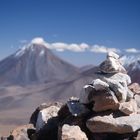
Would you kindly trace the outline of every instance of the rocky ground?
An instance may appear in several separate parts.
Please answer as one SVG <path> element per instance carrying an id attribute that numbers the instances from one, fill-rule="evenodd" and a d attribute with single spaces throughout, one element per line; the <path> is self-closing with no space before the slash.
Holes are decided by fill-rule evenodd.
<path id="1" fill-rule="evenodd" d="M 84 86 L 85 92 L 82 93 L 79 98 L 72 97 L 64 104 L 58 102 L 49 104 L 45 103 L 41 104 L 33 113 L 28 124 L 20 126 L 11 132 L 10 136 L 6 137 L 1 137 L 2 140 L 6 139 L 11 140 L 139 140 L 140 138 L 140 88 L 139 84 L 135 83 L 131 83 L 131 78 L 127 74 L 126 70 L 122 65 L 119 60 L 119 56 L 113 52 L 109 52 L 105 61 L 99 65 L 99 69 L 96 73 L 97 79 L 93 80 L 90 84 Z"/>

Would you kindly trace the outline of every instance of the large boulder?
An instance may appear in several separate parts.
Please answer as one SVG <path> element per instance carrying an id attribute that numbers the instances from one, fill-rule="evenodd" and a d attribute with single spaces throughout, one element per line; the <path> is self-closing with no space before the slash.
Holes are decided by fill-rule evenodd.
<path id="1" fill-rule="evenodd" d="M 108 84 L 110 89 L 113 91 L 120 102 L 124 102 L 130 100 L 134 96 L 133 92 L 129 90 L 127 86 L 131 83 L 131 81 L 130 77 L 126 74 L 122 73 L 108 74 L 103 74 L 99 73 L 98 75 L 98 79 L 99 78 L 103 81 Z"/>
<path id="2" fill-rule="evenodd" d="M 58 138 L 59 136 L 59 140 L 88 140 L 88 139 L 85 133 L 81 130 L 79 126 L 74 125 L 70 126 L 71 125 L 64 124 L 59 132 L 61 132 L 57 135 L 59 135 Z"/>
<path id="3" fill-rule="evenodd" d="M 60 109 L 60 107 L 55 105 L 52 105 L 48 107 L 43 109 L 39 112 L 36 124 L 36 131 L 38 131 L 46 125 L 44 124 L 47 124 L 49 119 L 53 118 L 51 117 L 56 117 L 58 112 Z"/>
<path id="4" fill-rule="evenodd" d="M 96 95 L 95 93 L 92 97 L 94 98 L 92 99 L 94 103 L 93 107 L 93 111 L 97 112 L 109 110 L 117 110 L 119 108 L 119 104 L 118 100 L 113 92 L 111 91 L 101 90 L 103 91 L 96 91 Z"/>
<path id="5" fill-rule="evenodd" d="M 29 124 L 30 123 L 34 125 L 35 128 L 36 126 L 36 124 L 39 112 L 45 108 L 49 107 L 50 105 L 51 104 L 43 103 L 41 105 L 36 108 L 36 109 L 32 114 L 30 118 Z"/>
<path id="6" fill-rule="evenodd" d="M 127 98 L 127 88 L 126 88 L 120 83 L 116 80 L 108 79 L 108 81 L 107 81 L 110 87 L 110 88 L 115 94 L 117 98 L 120 102 L 125 102 Z"/>
<path id="7" fill-rule="evenodd" d="M 100 80 L 100 82 L 98 82 L 103 84 L 99 84 L 97 85 L 96 83 L 95 87 L 91 85 L 89 85 L 85 86 L 85 95 L 87 96 L 81 96 L 80 101 L 82 103 L 89 104 L 87 103 L 92 103 L 93 105 L 93 111 L 97 112 L 109 110 L 111 109 L 112 110 L 117 110 L 119 108 L 119 104 L 118 100 L 115 95 L 114 92 L 109 89 L 108 84 L 105 83 Z M 97 88 L 99 90 L 96 90 Z M 98 88 L 101 87 L 100 89 Z M 95 88 L 96 86 L 96 89 Z"/>
<path id="8" fill-rule="evenodd" d="M 117 73 L 113 75 L 111 74 L 103 75 L 99 74 L 101 75 L 97 75 L 101 78 L 101 80 L 107 83 L 112 91 L 114 91 L 115 94 L 120 102 L 124 102 L 132 98 L 133 98 L 134 95 L 133 92 L 128 89 L 127 85 L 131 83 L 131 81 L 130 77 L 126 74 L 121 73 Z"/>
<path id="9" fill-rule="evenodd" d="M 81 103 L 85 103 L 87 104 L 92 102 L 93 104 L 93 111 L 97 112 L 102 111 L 111 110 L 109 109 L 113 110 L 117 110 L 119 107 L 119 103 L 117 98 L 116 97 L 116 96 L 113 91 L 110 90 L 109 84 L 108 84 L 105 82 L 99 79 L 97 79 L 92 81 L 92 84 L 88 85 L 87 85 L 83 88 L 85 88 L 85 96 L 83 96 L 84 94 L 81 96 L 80 101 Z"/>
<path id="10" fill-rule="evenodd" d="M 139 128 L 140 130 L 140 114 L 135 114 L 130 116 L 126 116 L 115 118 L 114 119 L 112 115 L 106 116 L 97 116 L 92 118 L 88 120 L 86 124 L 90 131 L 94 133 L 117 133 L 119 134 L 132 133 L 138 130 Z"/>
<path id="11" fill-rule="evenodd" d="M 58 111 L 59 111 L 62 105 L 62 104 L 57 102 L 57 103 L 50 104 L 49 106 L 46 106 L 46 108 L 44 108 L 39 111 L 36 123 L 36 133 L 37 139 L 41 140 L 52 139 L 57 139 L 58 135 L 57 136 L 58 131 L 58 127 L 60 122 L 58 115 Z"/>
<path id="12" fill-rule="evenodd" d="M 30 119 L 29 123 L 33 124 L 35 128 L 36 126 L 37 130 L 38 131 L 42 126 L 43 128 L 43 126 L 47 120 L 48 119 L 51 117 L 54 117 L 52 116 L 51 116 L 53 111 L 56 112 L 56 114 L 54 112 L 53 116 L 55 114 L 56 116 L 57 113 L 59 108 L 60 109 L 62 105 L 62 103 L 58 102 L 54 102 L 56 103 L 43 103 L 38 107 L 36 109 L 32 114 Z M 44 115 L 47 114 L 47 116 Z M 47 113 L 48 110 L 48 115 Z"/>
<path id="13" fill-rule="evenodd" d="M 131 84 L 131 79 L 129 75 L 119 72 L 120 73 L 110 74 L 103 74 L 99 73 L 98 76 L 98 78 L 107 83 L 109 82 L 107 81 L 114 80 L 115 80 L 122 84 L 123 86 L 127 86 L 127 85 Z"/>

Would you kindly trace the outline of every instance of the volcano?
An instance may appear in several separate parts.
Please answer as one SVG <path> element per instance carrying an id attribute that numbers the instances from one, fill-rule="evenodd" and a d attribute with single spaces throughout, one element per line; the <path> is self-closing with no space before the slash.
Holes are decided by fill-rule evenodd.
<path id="1" fill-rule="evenodd" d="M 46 45 L 42 43 L 38 43 L 34 41 L 34 42 L 31 43 L 20 49 L 16 52 L 0 62 L 0 84 L 3 85 L 15 85 L 19 84 L 24 85 L 36 83 L 45 83 L 53 81 L 58 81 L 65 80 L 66 78 L 79 72 L 78 68 L 66 62 L 55 55 L 48 49 Z"/>

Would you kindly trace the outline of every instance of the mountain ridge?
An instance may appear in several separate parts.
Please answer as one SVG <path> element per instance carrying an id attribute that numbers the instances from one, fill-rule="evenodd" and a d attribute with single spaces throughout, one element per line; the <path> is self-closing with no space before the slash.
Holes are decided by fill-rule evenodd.
<path id="1" fill-rule="evenodd" d="M 140 71 L 140 55 L 138 54 L 136 55 L 125 55 L 120 58 L 120 60 L 124 66 L 127 70 L 127 71 L 130 76 L 132 80 L 132 82 L 135 82 L 140 83 L 140 73 L 139 75 Z"/>

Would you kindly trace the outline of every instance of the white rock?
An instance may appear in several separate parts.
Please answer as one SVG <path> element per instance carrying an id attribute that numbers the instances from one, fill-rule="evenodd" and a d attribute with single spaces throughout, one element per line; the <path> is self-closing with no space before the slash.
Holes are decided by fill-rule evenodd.
<path id="1" fill-rule="evenodd" d="M 109 84 L 110 89 L 114 92 L 118 100 L 118 101 L 123 102 L 125 102 L 127 98 L 127 90 L 126 86 L 122 85 L 124 84 L 119 84 L 121 83 L 117 80 L 115 80 L 108 78 L 107 79 L 103 79 Z"/>
<path id="2" fill-rule="evenodd" d="M 92 83 L 95 89 L 98 90 L 107 90 L 109 87 L 109 85 L 105 82 L 99 79 L 95 79 L 97 80 L 93 80 Z"/>
<path id="3" fill-rule="evenodd" d="M 98 77 L 99 78 L 103 81 L 107 83 L 111 89 L 113 91 L 114 91 L 119 101 L 123 102 L 127 100 L 126 99 L 134 98 L 132 97 L 134 96 L 133 92 L 130 91 L 127 86 L 131 83 L 131 81 L 130 77 L 126 74 L 121 73 L 118 73 L 114 74 L 99 74 Z"/>
<path id="4" fill-rule="evenodd" d="M 117 73 L 113 74 L 107 74 L 103 75 L 103 74 L 98 75 L 98 76 L 102 81 L 107 82 L 109 78 L 110 81 L 110 79 L 115 80 L 117 81 L 125 86 L 129 85 L 131 83 L 131 79 L 129 75 L 122 73 Z"/>
<path id="5" fill-rule="evenodd" d="M 60 108 L 56 106 L 51 106 L 49 107 L 44 109 L 39 112 L 36 124 L 36 131 L 38 131 L 47 123 L 48 119 L 53 118 L 51 117 L 56 117 L 58 112 Z"/>

